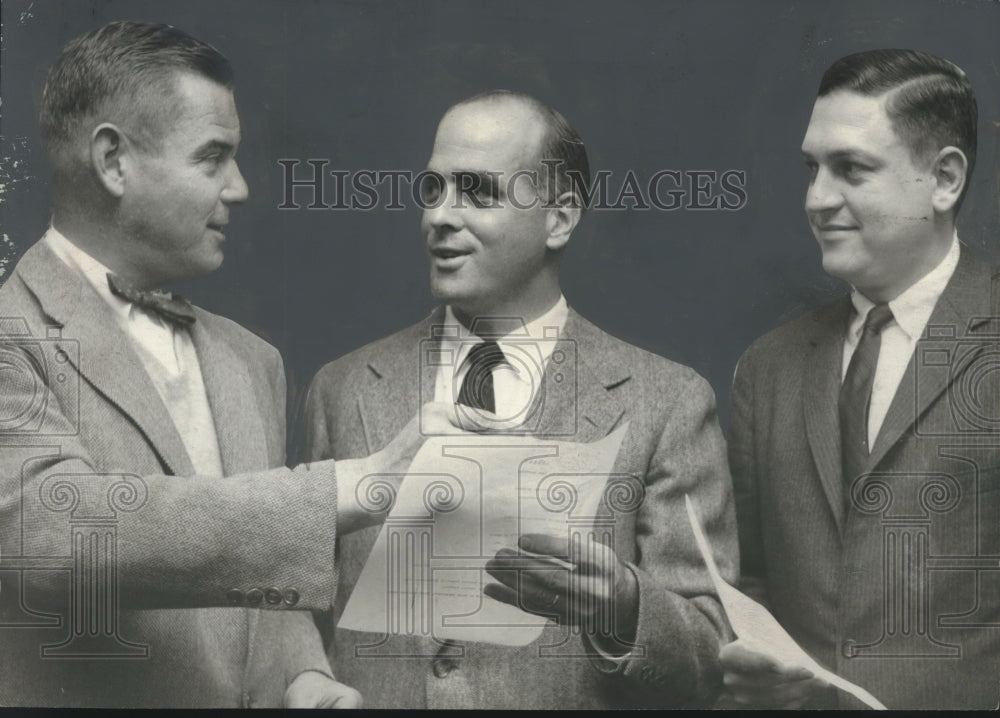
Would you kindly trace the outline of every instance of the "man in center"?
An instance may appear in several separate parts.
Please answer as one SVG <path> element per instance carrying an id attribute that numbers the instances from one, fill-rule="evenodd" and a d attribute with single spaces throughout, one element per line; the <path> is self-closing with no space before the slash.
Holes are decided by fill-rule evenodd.
<path id="1" fill-rule="evenodd" d="M 587 551 L 600 560 L 573 569 L 590 576 L 587 593 L 566 591 L 565 571 L 523 569 L 525 555 L 552 569 L 546 555 L 571 556 L 564 539 L 529 535 L 490 558 L 483 576 L 485 600 L 500 600 L 542 615 L 557 616 L 533 644 L 511 647 L 336 629 L 329 653 L 339 679 L 361 691 L 367 708 L 593 708 L 686 705 L 709 701 L 721 685 L 716 653 L 727 629 L 685 513 L 685 493 L 695 501 L 723 576 L 732 582 L 737 561 L 733 504 L 724 444 L 710 387 L 697 373 L 609 336 L 568 307 L 559 284 L 559 261 L 583 212 L 580 188 L 591 180 L 583 142 L 560 114 L 531 96 L 493 90 L 450 107 L 439 124 L 425 182 L 422 229 L 430 259 L 431 289 L 442 305 L 422 322 L 325 365 L 311 384 L 305 407 L 306 457 L 363 457 L 377 450 L 395 434 L 427 394 L 514 420 L 535 437 L 592 443 L 629 424 L 612 473 L 639 484 L 637 506 L 614 514 L 613 546 L 592 544 Z M 333 618 L 338 621 L 379 532 L 378 526 L 344 538 L 339 545 L 340 588 Z M 574 643 L 558 656 L 545 655 L 540 647 L 559 643 L 568 634 Z M 429 362 L 426 356 L 452 356 L 451 362 Z"/>

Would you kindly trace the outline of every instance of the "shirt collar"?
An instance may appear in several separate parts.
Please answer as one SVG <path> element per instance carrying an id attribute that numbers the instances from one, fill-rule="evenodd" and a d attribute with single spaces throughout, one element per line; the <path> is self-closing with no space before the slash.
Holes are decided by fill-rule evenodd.
<path id="1" fill-rule="evenodd" d="M 513 321 L 515 328 L 498 336 L 488 337 L 497 342 L 504 354 L 509 355 L 511 345 L 517 343 L 523 347 L 525 340 L 536 340 L 531 343 L 538 353 L 543 364 L 547 360 L 562 332 L 568 317 L 568 304 L 561 293 L 556 303 L 542 315 L 527 323 Z M 470 331 L 456 317 L 450 305 L 445 308 L 444 324 L 452 329 L 442 335 L 442 343 L 458 345 L 456 359 L 453 365 L 456 369 L 461 366 L 471 347 L 483 339 Z"/>
<path id="2" fill-rule="evenodd" d="M 543 314 L 525 325 L 522 320 L 512 319 L 504 324 L 511 329 L 498 335 L 492 335 L 488 337 L 501 344 L 512 340 L 529 338 L 536 339 L 557 339 L 568 317 L 568 306 L 564 296 L 560 294 L 559 298 L 555 304 Z M 458 320 L 449 304 L 445 309 L 444 324 L 457 326 L 457 332 L 448 333 L 450 338 L 457 338 L 467 340 L 480 338 Z M 477 319 L 472 326 L 476 327 Z"/>
<path id="3" fill-rule="evenodd" d="M 108 305 L 117 316 L 127 320 L 130 316 L 133 304 L 111 293 L 106 276 L 112 271 L 75 244 L 51 225 L 41 240 L 46 242 L 48 246 L 64 263 L 80 272 L 87 282 Z"/>
<path id="4" fill-rule="evenodd" d="M 960 255 L 960 245 L 956 231 L 948 251 L 936 267 L 894 299 L 888 303 L 895 322 L 911 341 L 922 334 L 937 302 L 943 293 L 957 266 Z M 851 300 L 857 313 L 851 324 L 852 336 L 857 335 L 862 329 L 866 316 L 875 303 L 852 286 Z"/>

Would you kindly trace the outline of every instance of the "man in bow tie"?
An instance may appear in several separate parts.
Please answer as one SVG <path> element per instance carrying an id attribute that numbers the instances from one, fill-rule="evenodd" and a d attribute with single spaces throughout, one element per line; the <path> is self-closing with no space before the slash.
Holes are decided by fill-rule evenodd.
<path id="1" fill-rule="evenodd" d="M 422 230 L 429 256 L 431 292 L 444 304 L 420 323 L 324 366 L 311 384 L 305 410 L 306 457 L 310 459 L 363 457 L 378 449 L 405 423 L 405 416 L 424 397 L 494 413 L 500 423 L 537 437 L 592 443 L 626 424 L 630 425 L 612 473 L 632 487 L 636 501 L 627 507 L 608 501 L 614 524 L 609 541 L 570 548 L 566 536 L 527 535 L 488 559 L 484 600 L 502 601 L 553 619 L 535 642 L 519 648 L 335 629 L 330 656 L 338 676 L 363 692 L 367 706 L 390 708 L 588 708 L 683 705 L 711 699 L 719 689 L 718 646 L 726 628 L 684 510 L 685 493 L 697 502 L 723 575 L 733 581 L 736 555 L 731 491 L 712 390 L 692 371 L 609 336 L 569 308 L 559 286 L 559 263 L 585 208 L 582 199 L 591 182 L 584 143 L 559 113 L 531 96 L 495 90 L 463 101 L 448 110 L 439 124 L 424 185 Z M 376 539 L 378 528 L 359 532 L 338 545 L 341 587 L 333 617 L 338 620 Z M 569 572 L 587 580 L 567 582 Z"/>
<path id="2" fill-rule="evenodd" d="M 955 218 L 967 189 L 976 154 L 978 108 L 966 74 L 946 60 L 912 50 L 878 50 L 850 55 L 832 64 L 823 77 L 801 148 L 809 174 L 804 207 L 821 252 L 824 271 L 851 284 L 850 295 L 759 338 L 740 360 L 734 381 L 730 460 L 736 494 L 744 590 L 768 606 L 787 631 L 817 662 L 866 689 L 889 708 L 996 708 L 1000 695 L 1000 391 L 997 368 L 1000 304 L 1000 276 L 958 240 Z M 726 686 L 739 705 L 763 707 L 861 707 L 801 667 L 788 666 L 737 641 L 722 650 Z"/>
<path id="3" fill-rule="evenodd" d="M 241 138 L 230 64 L 216 49 L 170 26 L 115 22 L 71 41 L 48 74 L 41 105 L 42 134 L 54 169 L 52 226 L 41 240 L 27 250 L 0 290 L 0 705 L 130 707 L 357 706 L 358 692 L 334 680 L 308 609 L 325 609 L 334 598 L 334 536 L 361 526 L 371 518 L 354 505 L 354 485 L 367 474 L 400 475 L 423 440 L 415 420 L 372 459 L 285 468 L 285 378 L 277 350 L 239 326 L 159 289 L 170 282 L 209 274 L 221 265 L 230 210 L 247 199 L 248 189 L 234 158 Z M 440 415 L 429 411 L 421 428 L 427 433 Z"/>

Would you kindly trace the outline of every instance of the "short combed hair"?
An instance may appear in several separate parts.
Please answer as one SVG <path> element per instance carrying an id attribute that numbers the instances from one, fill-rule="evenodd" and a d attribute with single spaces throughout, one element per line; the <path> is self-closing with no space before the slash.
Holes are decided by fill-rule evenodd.
<path id="1" fill-rule="evenodd" d="M 193 72 L 232 89 L 235 75 L 227 59 L 215 48 L 170 25 L 118 21 L 89 32 L 69 42 L 56 62 L 48 72 L 42 96 L 40 115 L 42 139 L 50 153 L 69 142 L 85 120 L 97 118 L 120 122 L 123 117 L 134 119 L 138 130 L 148 142 L 158 137 L 157 130 L 170 120 L 163 116 L 174 88 L 175 73 L 179 71 Z"/>
<path id="2" fill-rule="evenodd" d="M 974 93 L 965 73 L 950 61 L 919 51 L 904 49 L 883 49 L 852 54 L 833 63 L 822 77 L 818 93 L 822 97 L 841 89 L 867 96 L 877 96 L 891 92 L 885 107 L 893 129 L 908 145 L 914 159 L 925 160 L 943 147 L 954 146 L 964 153 L 968 161 L 965 187 L 956 207 L 960 205 L 968 186 L 976 158 L 978 109 Z"/>
<path id="3" fill-rule="evenodd" d="M 546 194 L 546 203 L 554 203 L 559 196 L 568 191 L 575 192 L 578 206 L 586 210 L 578 189 L 581 185 L 588 191 L 590 187 L 590 168 L 585 146 L 580 136 L 560 113 L 535 97 L 516 91 L 498 89 L 480 93 L 458 103 L 452 108 L 484 101 L 509 99 L 523 103 L 537 113 L 546 125 L 546 134 L 539 152 L 539 173 L 541 189 Z M 555 186 L 550 188 L 548 181 L 550 171 L 541 161 L 553 161 L 557 163 L 555 175 Z"/>

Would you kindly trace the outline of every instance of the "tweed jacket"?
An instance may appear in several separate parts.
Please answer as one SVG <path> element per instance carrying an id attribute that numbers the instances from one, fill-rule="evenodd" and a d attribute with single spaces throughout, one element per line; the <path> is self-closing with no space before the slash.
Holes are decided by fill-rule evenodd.
<path id="1" fill-rule="evenodd" d="M 79 274 L 60 261 L 43 242 L 27 251 L 0 290 L 0 666 L 0 705 L 197 707 L 280 706 L 285 687 L 303 669 L 329 670 L 309 611 L 268 609 L 322 608 L 332 601 L 335 507 L 332 469 L 293 472 L 284 468 L 285 380 L 280 356 L 274 348 L 233 322 L 197 308 L 192 333 L 218 437 L 225 478 L 197 477 L 164 403 L 107 306 Z"/>
<path id="2" fill-rule="evenodd" d="M 737 559 L 730 481 L 711 388 L 695 372 L 607 335 L 571 310 L 543 379 L 544 402 L 528 428 L 537 437 L 591 443 L 626 423 L 630 424 L 612 473 L 631 478 L 639 487 L 637 505 L 614 514 L 614 550 L 635 569 L 639 587 L 637 650 L 625 664 L 615 665 L 589 657 L 579 635 L 550 623 L 536 642 L 519 649 L 476 643 L 442 645 L 428 637 L 391 636 L 336 630 L 330 658 L 340 678 L 362 692 L 366 706 L 390 708 L 588 708 L 681 705 L 709 700 L 719 688 L 718 648 L 727 629 L 684 511 L 684 494 L 688 492 L 700 507 L 721 571 L 733 581 Z M 438 342 L 433 328 L 444 321 L 441 307 L 426 320 L 324 366 L 312 382 L 305 406 L 306 458 L 366 456 L 382 447 L 414 415 L 420 402 L 433 398 Z M 338 548 L 340 586 L 335 615 L 340 616 L 379 530 L 375 527 L 343 538 Z M 563 655 L 547 655 L 544 646 L 563 645 Z"/>

